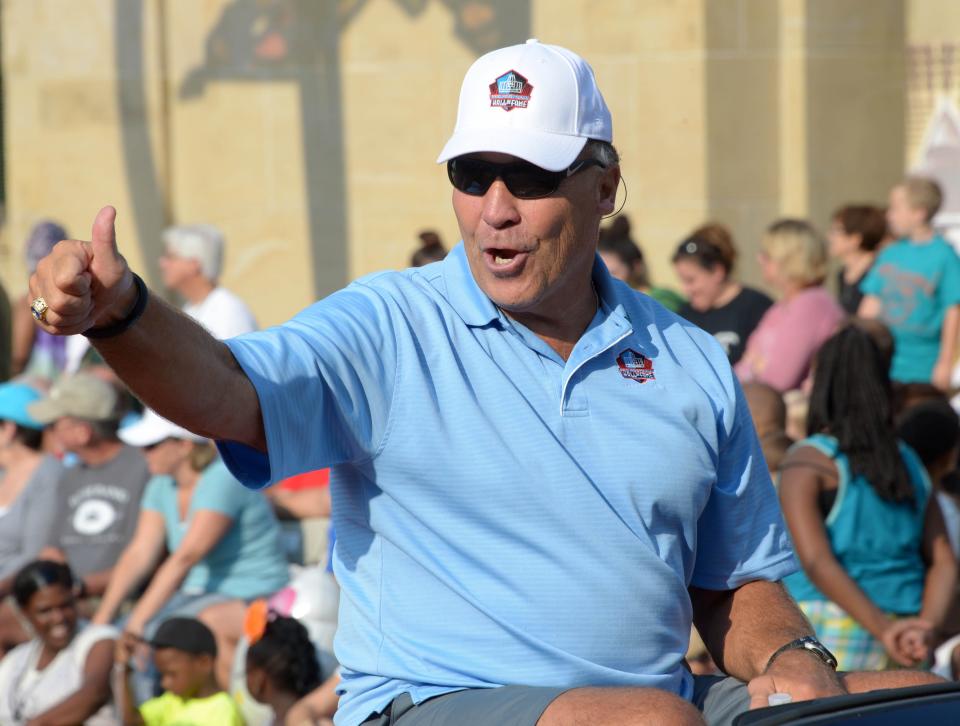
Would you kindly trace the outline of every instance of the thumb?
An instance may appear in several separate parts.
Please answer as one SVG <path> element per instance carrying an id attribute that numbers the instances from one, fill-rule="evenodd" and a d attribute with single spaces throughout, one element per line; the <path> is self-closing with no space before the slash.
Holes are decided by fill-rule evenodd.
<path id="1" fill-rule="evenodd" d="M 751 680 L 748 684 L 748 693 L 751 698 L 749 709 L 763 708 L 769 706 L 768 699 L 769 695 L 776 692 L 775 684 L 773 678 L 768 675 L 762 675 Z"/>
<path id="2" fill-rule="evenodd" d="M 114 207 L 108 205 L 100 210 L 93 223 L 91 235 L 91 248 L 94 258 L 100 258 L 106 260 L 112 259 L 118 256 L 116 241 L 115 227 L 116 211 Z"/>

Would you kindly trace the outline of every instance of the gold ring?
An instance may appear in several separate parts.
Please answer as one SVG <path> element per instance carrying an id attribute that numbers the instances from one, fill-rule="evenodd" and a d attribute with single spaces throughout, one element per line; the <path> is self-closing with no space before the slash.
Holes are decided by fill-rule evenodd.
<path id="1" fill-rule="evenodd" d="M 31 312 L 36 321 L 45 322 L 46 314 L 49 308 L 46 302 L 42 296 L 41 296 L 34 299 L 31 304 Z"/>

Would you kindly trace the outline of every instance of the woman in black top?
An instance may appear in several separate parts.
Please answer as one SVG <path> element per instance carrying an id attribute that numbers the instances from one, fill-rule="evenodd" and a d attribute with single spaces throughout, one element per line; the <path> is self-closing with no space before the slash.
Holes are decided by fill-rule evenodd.
<path id="1" fill-rule="evenodd" d="M 863 295 L 858 287 L 872 266 L 879 248 L 886 235 L 886 224 L 884 210 L 868 205 L 847 205 L 834 212 L 828 234 L 830 255 L 842 262 L 842 268 L 838 271 L 837 280 L 838 300 L 842 308 L 850 315 L 856 315 Z"/>
<path id="2" fill-rule="evenodd" d="M 726 351 L 731 364 L 735 364 L 743 354 L 747 340 L 773 301 L 764 293 L 741 285 L 732 276 L 737 253 L 730 231 L 720 224 L 711 223 L 698 228 L 680 244 L 672 259 L 676 273 L 681 282 L 684 294 L 689 301 L 680 308 L 679 314 L 702 329 L 714 335 Z"/>

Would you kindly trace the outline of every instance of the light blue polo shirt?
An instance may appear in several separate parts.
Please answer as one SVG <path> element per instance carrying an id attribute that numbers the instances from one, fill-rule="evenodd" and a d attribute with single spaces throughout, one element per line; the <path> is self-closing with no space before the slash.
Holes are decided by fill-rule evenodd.
<path id="1" fill-rule="evenodd" d="M 593 274 L 602 306 L 566 362 L 530 331 L 505 317 L 475 285 L 461 244 L 441 264 L 365 277 L 307 309 L 279 327 L 227 341 L 259 393 L 270 458 L 241 445 L 221 443 L 224 458 L 241 481 L 254 488 L 305 471 L 331 466 L 336 542 L 334 569 L 343 590 L 336 650 L 344 675 L 337 725 L 355 725 L 405 691 L 416 701 L 457 689 L 519 684 L 564 687 L 612 685 L 658 687 L 690 698 L 693 680 L 682 664 L 692 621 L 687 585 L 726 590 L 755 579 L 778 580 L 797 568 L 745 401 L 723 351 L 712 337 L 611 277 L 598 257 Z"/>

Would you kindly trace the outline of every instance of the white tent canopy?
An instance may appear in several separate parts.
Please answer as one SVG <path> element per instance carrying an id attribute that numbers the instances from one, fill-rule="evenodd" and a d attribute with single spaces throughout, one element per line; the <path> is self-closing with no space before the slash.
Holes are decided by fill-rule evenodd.
<path id="1" fill-rule="evenodd" d="M 930 121 L 911 173 L 934 178 L 941 185 L 944 195 L 944 204 L 934 220 L 934 224 L 953 244 L 960 252 L 960 111 L 952 100 L 946 96 L 941 96 Z"/>

